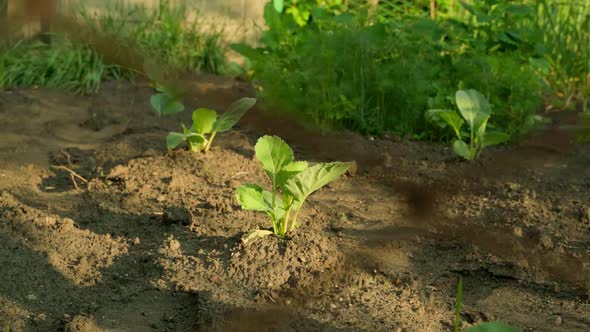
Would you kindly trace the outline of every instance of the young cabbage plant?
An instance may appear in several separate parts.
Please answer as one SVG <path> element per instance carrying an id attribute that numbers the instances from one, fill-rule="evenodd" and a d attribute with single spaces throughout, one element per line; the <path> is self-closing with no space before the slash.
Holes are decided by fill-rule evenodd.
<path id="1" fill-rule="evenodd" d="M 182 133 L 176 132 L 170 132 L 167 137 L 166 141 L 168 149 L 173 149 L 180 145 L 182 142 L 186 141 L 191 151 L 196 152 L 202 151 L 207 152 L 210 148 L 212 142 L 218 132 L 223 132 L 228 131 L 243 117 L 246 112 L 254 106 L 256 102 L 256 98 L 241 98 L 230 105 L 228 109 L 218 117 L 217 112 L 206 108 L 200 108 L 194 111 L 192 115 L 192 125 L 189 129 L 183 124 L 181 124 L 183 131 Z"/>
<path id="2" fill-rule="evenodd" d="M 255 146 L 255 155 L 270 180 L 272 190 L 268 191 L 255 184 L 244 184 L 237 189 L 236 198 L 242 209 L 261 212 L 267 215 L 272 221 L 273 230 L 256 230 L 246 234 L 242 237 L 243 243 L 249 243 L 260 237 L 274 234 L 282 238 L 289 232 L 293 231 L 298 225 L 298 215 L 305 200 L 314 192 L 336 179 L 348 170 L 350 163 L 342 162 L 321 163 L 310 167 L 306 161 L 294 161 L 293 151 L 286 142 L 276 136 L 264 136 L 259 138 Z"/>
<path id="3" fill-rule="evenodd" d="M 482 94 L 475 90 L 457 90 L 455 98 L 460 115 L 455 111 L 434 109 L 427 112 L 428 117 L 443 128 L 449 126 L 454 131 L 456 138 L 452 144 L 453 149 L 456 154 L 467 160 L 472 160 L 478 157 L 485 147 L 499 144 L 508 141 L 510 137 L 508 134 L 498 131 L 487 131 L 487 127 L 488 121 L 491 115 L 491 108 L 489 102 Z M 467 124 L 467 131 L 463 130 L 463 124 Z"/>
<path id="4" fill-rule="evenodd" d="M 155 89 L 159 92 L 150 97 L 150 103 L 155 111 L 161 116 L 164 115 L 169 115 L 177 113 L 182 112 L 185 108 L 181 101 L 182 99 L 182 94 L 176 89 L 171 85 L 165 85 L 155 84 Z"/>

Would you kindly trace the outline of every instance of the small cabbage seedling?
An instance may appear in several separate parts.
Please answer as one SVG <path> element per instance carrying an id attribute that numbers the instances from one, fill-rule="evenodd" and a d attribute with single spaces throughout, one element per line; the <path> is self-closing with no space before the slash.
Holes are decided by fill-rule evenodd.
<path id="1" fill-rule="evenodd" d="M 485 96 L 475 90 L 459 90 L 456 94 L 456 101 L 461 117 L 456 111 L 450 110 L 440 110 L 436 109 L 427 111 L 427 116 L 442 127 L 451 126 L 457 138 L 453 141 L 452 146 L 455 153 L 467 160 L 472 160 L 478 157 L 483 149 L 488 146 L 495 145 L 505 142 L 511 137 L 508 134 L 497 131 L 487 131 L 487 124 L 491 114 L 491 107 Z M 469 131 L 463 131 L 462 128 L 466 122 Z"/>
<path id="2" fill-rule="evenodd" d="M 159 92 L 156 94 L 151 96 L 150 103 L 155 111 L 161 116 L 164 115 L 169 115 L 177 113 L 182 112 L 185 108 L 181 101 L 182 97 L 181 93 L 171 85 L 162 85 L 155 83 L 155 89 Z"/>
<path id="3" fill-rule="evenodd" d="M 186 141 L 191 151 L 196 152 L 202 151 L 207 152 L 209 149 L 213 140 L 218 132 L 223 132 L 228 131 L 243 117 L 246 112 L 254 106 L 256 102 L 256 98 L 241 98 L 229 106 L 225 112 L 218 117 L 217 112 L 206 108 L 200 108 L 194 111 L 192 115 L 192 125 L 189 129 L 183 124 L 181 124 L 183 131 L 182 133 L 176 132 L 170 132 L 166 138 L 168 148 L 173 149 L 180 145 L 182 142 Z"/>
<path id="4" fill-rule="evenodd" d="M 304 201 L 314 192 L 336 179 L 348 170 L 350 163 L 342 162 L 321 163 L 310 167 L 306 161 L 294 161 L 293 151 L 286 142 L 276 136 L 264 136 L 259 138 L 255 146 L 255 155 L 271 182 L 271 192 L 255 184 L 245 184 L 238 188 L 236 194 L 236 199 L 244 210 L 257 211 L 266 214 L 272 221 L 273 231 L 263 230 L 256 230 L 245 234 L 242 239 L 245 244 L 260 237 L 274 234 L 282 238 L 299 224 L 297 218 Z"/>

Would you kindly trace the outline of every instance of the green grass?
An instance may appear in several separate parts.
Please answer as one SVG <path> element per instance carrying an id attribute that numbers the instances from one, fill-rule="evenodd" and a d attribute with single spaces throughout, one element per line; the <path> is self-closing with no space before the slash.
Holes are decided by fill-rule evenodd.
<path id="1" fill-rule="evenodd" d="M 226 70 L 226 59 L 220 31 L 201 31 L 197 21 L 188 26 L 183 23 L 188 14 L 187 7 L 171 7 L 167 1 L 161 0 L 159 10 L 151 10 L 138 6 L 120 6 L 107 8 L 98 16 L 91 15 L 83 7 L 80 11 L 81 19 L 78 24 L 70 22 L 61 25 L 61 30 L 56 29 L 66 34 L 54 34 L 50 46 L 34 40 L 22 40 L 0 45 L 0 86 L 4 88 L 37 86 L 64 89 L 78 94 L 92 93 L 98 90 L 102 81 L 106 79 L 119 79 L 130 78 L 145 69 L 147 62 L 156 63 L 172 71 L 222 73 Z M 119 54 L 119 48 L 124 52 L 125 48 L 133 50 L 133 54 Z M 115 40 L 122 45 L 109 45 L 108 40 Z M 132 62 L 134 66 L 128 66 L 126 62 Z M 98 51 L 92 47 L 98 47 Z"/>
<path id="2" fill-rule="evenodd" d="M 118 79 L 128 77 L 127 73 L 117 66 L 105 64 L 99 55 L 86 46 L 73 44 L 66 39 L 55 36 L 51 47 L 37 40 L 21 41 L 9 46 L 0 47 L 1 68 L 0 73 L 0 87 L 5 88 L 40 86 L 67 90 L 80 94 L 95 92 L 99 89 L 101 81 L 108 78 Z"/>
<path id="3" fill-rule="evenodd" d="M 199 20 L 189 23 L 185 23 L 188 15 L 188 7 L 183 5 L 171 6 L 167 0 L 161 0 L 157 9 L 153 10 L 137 5 L 133 6 L 117 5 L 110 7 L 106 7 L 104 12 L 97 16 L 90 14 L 83 6 L 80 10 L 83 21 L 98 33 L 109 36 L 113 36 L 135 47 L 148 58 L 157 60 L 164 65 L 177 69 L 196 72 L 223 73 L 227 64 L 222 39 L 222 30 L 203 31 Z"/>
<path id="4" fill-rule="evenodd" d="M 543 40 L 550 65 L 550 69 L 546 76 L 545 80 L 551 92 L 562 102 L 555 105 L 562 108 L 568 108 L 577 102 L 581 102 L 585 111 L 590 110 L 590 2 L 583 0 L 558 1 L 554 0 L 541 0 L 538 4 L 537 24 L 544 31 Z"/>

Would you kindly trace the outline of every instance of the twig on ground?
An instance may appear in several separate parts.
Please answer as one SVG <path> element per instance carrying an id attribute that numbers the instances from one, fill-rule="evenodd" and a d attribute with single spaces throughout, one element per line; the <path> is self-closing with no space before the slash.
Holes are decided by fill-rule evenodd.
<path id="1" fill-rule="evenodd" d="M 88 180 L 83 177 L 74 171 L 69 168 L 65 166 L 59 166 L 53 165 L 50 167 L 57 169 L 63 170 L 68 172 L 70 174 L 70 178 L 75 188 L 75 189 L 79 189 L 78 185 L 76 181 L 76 178 L 80 180 L 85 183 L 88 183 Z"/>

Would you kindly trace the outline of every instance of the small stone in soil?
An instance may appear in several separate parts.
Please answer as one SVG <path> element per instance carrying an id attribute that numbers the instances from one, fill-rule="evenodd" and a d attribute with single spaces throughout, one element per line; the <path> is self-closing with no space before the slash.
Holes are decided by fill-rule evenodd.
<path id="1" fill-rule="evenodd" d="M 546 249 L 552 249 L 553 247 L 553 242 L 551 238 L 547 235 L 543 235 L 540 240 L 542 247 Z"/>
<path id="2" fill-rule="evenodd" d="M 180 245 L 181 246 L 179 241 L 174 239 L 171 239 L 168 244 L 169 249 L 173 251 L 176 251 L 180 249 Z"/>

